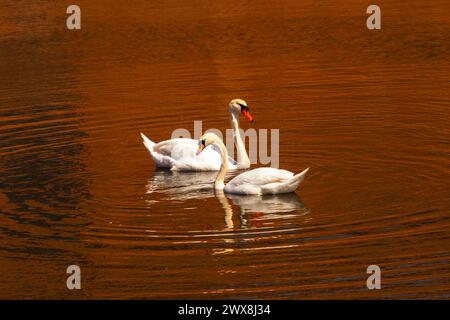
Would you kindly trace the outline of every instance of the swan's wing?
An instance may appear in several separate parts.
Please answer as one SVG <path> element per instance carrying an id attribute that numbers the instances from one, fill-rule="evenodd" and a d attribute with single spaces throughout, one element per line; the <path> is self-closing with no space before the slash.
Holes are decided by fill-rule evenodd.
<path id="1" fill-rule="evenodd" d="M 294 176 L 293 173 L 285 170 L 270 168 L 258 168 L 244 173 L 231 180 L 225 187 L 225 191 L 230 193 L 247 194 L 276 194 L 293 192 L 299 185 L 304 178 L 308 169 Z"/>
<path id="2" fill-rule="evenodd" d="M 198 141 L 193 139 L 181 138 L 173 139 L 162 141 L 154 145 L 153 150 L 158 153 L 162 155 L 170 156 L 174 159 L 178 159 L 183 157 L 183 155 L 189 156 L 197 150 L 198 146 Z"/>
<path id="3" fill-rule="evenodd" d="M 288 179 L 281 182 L 270 183 L 265 185 L 261 187 L 261 193 L 264 194 L 278 194 L 287 193 L 295 191 L 303 180 L 305 176 L 309 169 L 308 167 L 307 169 L 300 173 L 296 175 L 295 175 Z"/>
<path id="4" fill-rule="evenodd" d="M 247 171 L 237 176 L 227 183 L 227 185 L 238 186 L 249 184 L 259 186 L 261 186 L 272 183 L 277 183 L 283 182 L 289 179 L 293 176 L 293 173 L 289 171 L 280 169 L 266 167 L 264 168 L 259 168 Z"/>
<path id="5" fill-rule="evenodd" d="M 221 161 L 221 156 L 219 151 L 212 145 L 206 147 L 198 157 L 195 152 L 198 150 L 198 140 L 183 138 L 175 138 L 177 139 L 166 140 L 158 143 L 153 146 L 153 151 L 162 156 L 169 157 L 172 161 L 171 170 L 182 171 L 216 171 L 220 169 Z M 228 159 L 228 166 L 230 170 L 237 168 L 237 162 L 230 157 Z"/>
<path id="6" fill-rule="evenodd" d="M 238 169 L 238 165 L 237 161 L 232 158 L 233 157 L 228 156 L 228 170 Z M 220 151 L 219 147 L 213 144 L 214 145 L 210 145 L 212 149 L 213 150 L 220 155 Z"/>

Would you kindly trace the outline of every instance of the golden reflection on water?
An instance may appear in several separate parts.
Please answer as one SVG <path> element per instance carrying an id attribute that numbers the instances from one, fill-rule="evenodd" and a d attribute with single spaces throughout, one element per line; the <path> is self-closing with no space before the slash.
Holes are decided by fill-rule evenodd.
<path id="1" fill-rule="evenodd" d="M 369 32 L 365 26 L 367 2 L 358 0 L 344 1 L 196 1 L 184 4 L 177 1 L 116 1 L 109 3 L 81 0 L 82 30 L 69 33 L 65 26 L 65 3 L 50 1 L 31 2 L 6 0 L 0 3 L 0 268 L 0 298 L 274 298 L 278 299 L 343 298 L 448 298 L 450 289 L 449 256 L 449 155 L 450 11 L 446 0 L 382 3 L 382 31 Z M 143 131 L 154 141 L 166 140 L 177 127 L 193 131 L 194 120 L 202 120 L 203 129 L 217 128 L 223 132 L 229 125 L 227 103 L 238 96 L 250 103 L 256 123 L 241 122 L 243 128 L 280 129 L 280 167 L 295 172 L 311 167 L 297 194 L 268 197 L 244 197 L 215 194 L 211 187 L 216 173 L 183 174 L 156 170 L 138 135 Z M 382 270 L 383 290 L 370 291 L 365 287 L 367 265 L 378 264 Z M 65 269 L 72 264 L 80 265 L 83 276 L 81 291 L 67 291 Z"/>

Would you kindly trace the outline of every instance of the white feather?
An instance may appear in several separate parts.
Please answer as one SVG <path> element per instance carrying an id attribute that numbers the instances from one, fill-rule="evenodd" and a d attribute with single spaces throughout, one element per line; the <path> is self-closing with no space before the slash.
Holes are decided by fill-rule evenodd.
<path id="1" fill-rule="evenodd" d="M 227 193 L 256 195 L 273 194 L 277 194 L 293 192 L 299 185 L 304 178 L 309 168 L 294 176 L 292 172 L 285 170 L 273 168 L 258 168 L 242 173 L 234 178 L 225 185 L 224 191 Z"/>
<path id="2" fill-rule="evenodd" d="M 153 159 L 157 167 L 162 168 L 169 168 L 175 171 L 217 171 L 220 169 L 221 161 L 221 156 L 216 147 L 211 145 L 205 148 L 199 156 L 195 155 L 198 148 L 198 140 L 182 138 L 173 139 L 155 143 L 141 133 L 141 137 L 143 138 L 143 142 Z M 228 156 L 228 165 L 230 170 L 234 170 L 238 168 L 235 160 Z"/>
<path id="3" fill-rule="evenodd" d="M 157 167 L 164 168 L 169 168 L 176 171 L 219 171 L 221 164 L 221 156 L 217 147 L 213 146 L 205 148 L 199 157 L 196 155 L 199 145 L 197 140 L 181 138 L 168 140 L 157 143 L 153 142 L 141 133 L 145 145 L 152 157 Z M 227 156 L 229 170 L 242 169 L 246 169 L 250 167 L 250 162 L 239 129 L 239 117 L 242 112 L 248 120 L 253 121 L 253 119 L 249 113 L 247 103 L 240 99 L 233 99 L 228 106 L 228 111 L 230 115 L 230 122 L 233 129 L 237 153 L 237 161 Z"/>

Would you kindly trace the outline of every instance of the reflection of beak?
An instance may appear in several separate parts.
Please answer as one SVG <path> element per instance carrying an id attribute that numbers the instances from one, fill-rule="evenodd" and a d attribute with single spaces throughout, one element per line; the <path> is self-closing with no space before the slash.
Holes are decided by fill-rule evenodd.
<path id="1" fill-rule="evenodd" d="M 205 147 L 203 144 L 200 144 L 198 149 L 196 153 L 197 156 L 202 152 Z"/>
<path id="2" fill-rule="evenodd" d="M 241 111 L 242 113 L 249 121 L 253 122 L 253 116 L 246 110 L 244 109 Z"/>

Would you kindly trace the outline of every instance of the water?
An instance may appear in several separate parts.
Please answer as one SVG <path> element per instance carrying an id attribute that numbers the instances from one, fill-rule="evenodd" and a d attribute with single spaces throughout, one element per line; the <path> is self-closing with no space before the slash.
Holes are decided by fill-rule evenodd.
<path id="1" fill-rule="evenodd" d="M 178 1 L 115 1 L 107 5 L 102 1 L 78 1 L 82 11 L 82 30 L 69 32 L 65 26 L 65 3 L 50 1 L 33 2 L 5 0 L 0 7 L 0 298 L 204 298 L 342 299 L 357 298 L 448 298 L 450 294 L 449 244 L 450 128 L 449 114 L 450 96 L 450 8 L 445 0 L 411 1 L 407 5 L 390 1 L 382 2 L 382 31 L 369 31 L 365 26 L 367 1 L 283 1 L 275 3 L 256 1 L 196 1 L 183 4 Z M 166 140 L 177 127 L 192 130 L 194 120 L 203 120 L 203 128 L 228 129 L 227 102 L 235 97 L 246 99 L 257 122 L 252 124 L 242 121 L 243 128 L 280 128 L 280 167 L 297 173 L 309 166 L 310 171 L 296 194 L 259 198 L 215 195 L 210 186 L 215 173 L 182 174 L 156 170 L 138 135 L 142 131 L 155 141 Z M 72 292 L 66 288 L 66 268 L 73 263 L 82 269 L 82 290 Z M 382 269 L 382 290 L 368 290 L 366 268 L 374 263 Z"/>

